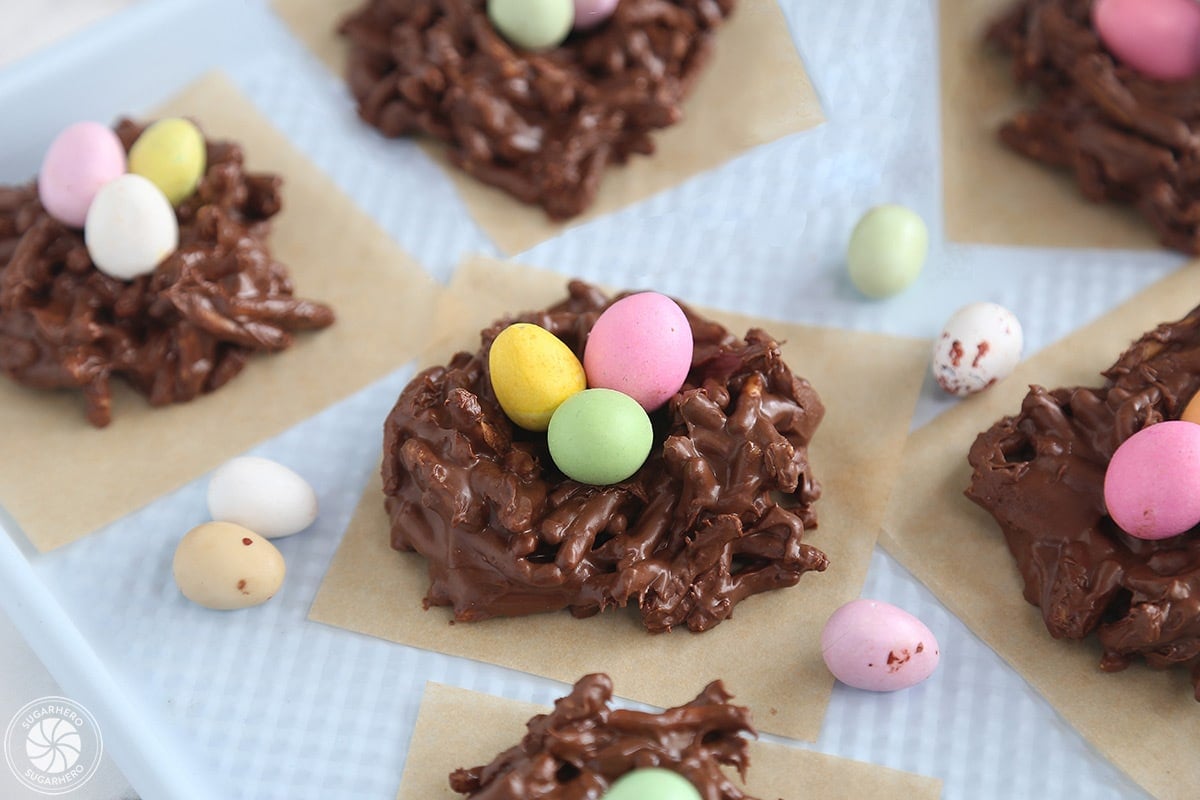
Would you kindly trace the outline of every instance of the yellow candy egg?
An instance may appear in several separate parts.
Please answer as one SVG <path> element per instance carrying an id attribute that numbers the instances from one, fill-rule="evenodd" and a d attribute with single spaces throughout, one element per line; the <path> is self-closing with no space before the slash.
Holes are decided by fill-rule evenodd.
<path id="1" fill-rule="evenodd" d="M 132 146 L 128 160 L 129 171 L 147 178 L 161 190 L 173 206 L 177 206 L 194 192 L 206 169 L 206 147 L 203 135 L 193 123 L 185 119 L 170 118 L 161 120 L 146 128 Z"/>
<path id="2" fill-rule="evenodd" d="M 503 330 L 494 340 L 489 353 L 489 368 L 493 390 L 503 410 L 516 425 L 531 431 L 545 431 L 554 412 L 563 401 L 586 388 L 586 376 L 582 364 L 566 344 L 545 329 L 529 323 L 516 323 Z"/>

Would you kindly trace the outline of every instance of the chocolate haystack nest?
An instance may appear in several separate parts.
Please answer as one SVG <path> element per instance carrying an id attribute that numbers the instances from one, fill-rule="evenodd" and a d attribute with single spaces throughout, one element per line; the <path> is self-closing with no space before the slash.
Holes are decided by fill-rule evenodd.
<path id="1" fill-rule="evenodd" d="M 1092 201 L 1132 203 L 1151 222 L 1164 246 L 1197 255 L 1200 249 L 1200 80 L 1163 82 L 1147 78 L 1116 60 L 1105 48 L 1091 24 L 1092 0 L 1023 0 L 990 28 L 987 39 L 1014 57 L 1013 72 L 1018 83 L 1038 89 L 1038 104 L 1016 116 L 999 131 L 1004 142 L 1016 151 L 1047 164 L 1072 170 L 1084 195 Z"/>
<path id="2" fill-rule="evenodd" d="M 967 496 L 990 512 L 998 521 L 1025 582 L 1024 598 L 1040 608 L 1047 628 L 1055 638 L 1081 639 L 1095 631 L 1105 651 L 1100 666 L 1108 672 L 1123 669 L 1139 656 L 1154 668 L 1188 665 L 1200 700 L 1200 529 L 1154 542 L 1125 535 L 1106 513 L 1103 490 L 1106 468 L 1118 445 L 1146 426 L 1178 417 L 1200 386 L 1200 307 L 1181 321 L 1164 325 L 1140 338 L 1104 375 L 1107 380 L 1100 388 L 1030 389 L 1017 416 L 1004 418 L 977 438 L 968 456 L 974 472 Z"/>
<path id="3" fill-rule="evenodd" d="M 735 766 L 743 781 L 749 764 L 747 736 L 755 735 L 748 708 L 728 704 L 731 697 L 720 681 L 713 681 L 689 704 L 657 714 L 609 708 L 613 684 L 607 675 L 595 674 L 580 678 L 569 695 L 556 701 L 553 713 L 535 716 L 527 724 L 528 732 L 520 744 L 497 756 L 489 765 L 457 770 L 449 776 L 452 790 L 477 800 L 582 800 L 600 797 L 616 779 L 636 768 L 656 767 L 676 772 L 694 784 L 705 800 L 754 800 L 739 789 L 722 770 L 721 766 Z"/>
<path id="4" fill-rule="evenodd" d="M 514 48 L 493 27 L 486 14 L 486 0 L 369 0 L 339 28 L 350 44 L 348 82 L 363 119 L 391 138 L 420 132 L 447 143 L 450 160 L 475 178 L 512 194 L 523 202 L 540 205 L 555 220 L 581 214 L 593 201 L 606 166 L 625 162 L 633 154 L 651 154 L 655 147 L 650 132 L 677 123 L 683 116 L 681 105 L 711 54 L 714 33 L 734 8 L 735 0 L 622 0 L 612 17 L 597 30 L 574 34 L 562 46 L 538 54 Z"/>
<path id="5" fill-rule="evenodd" d="M 0 369 L 19 382 L 38 388 L 72 388 L 84 391 L 89 421 L 101 428 L 111 421 L 111 378 L 122 378 L 156 406 L 185 401 L 215 390 L 237 375 L 254 352 L 282 350 L 292 344 L 294 331 L 322 328 L 334 322 L 333 312 L 322 304 L 296 299 L 285 267 L 272 259 L 266 242 L 270 218 L 281 209 L 279 177 L 244 172 L 242 149 L 229 142 L 207 142 L 207 171 L 195 193 L 176 208 L 180 229 L 179 248 L 148 275 L 125 281 L 107 276 L 93 266 L 80 231 L 69 229 L 49 216 L 38 201 L 36 185 L 0 188 Z M 143 128 L 126 120 L 116 129 L 127 151 Z"/>
<path id="6" fill-rule="evenodd" d="M 634 602 L 648 631 L 663 632 L 685 623 L 692 631 L 705 631 L 730 616 L 736 603 L 754 594 L 795 584 L 805 571 L 825 569 L 825 554 L 801 541 L 805 530 L 815 526 L 818 493 L 806 449 L 825 411 L 814 389 L 783 363 L 777 343 L 761 330 L 751 330 L 743 341 L 685 308 L 695 340 L 692 369 L 682 390 L 652 417 L 657 442 L 644 466 L 627 481 L 611 486 L 591 486 L 569 480 L 554 468 L 544 436 L 517 429 L 503 413 L 493 394 L 487 364 L 491 342 L 511 322 L 530 322 L 548 329 L 581 357 L 587 334 L 610 301 L 595 288 L 575 280 L 566 300 L 548 309 L 497 322 L 483 332 L 479 351 L 455 355 L 449 365 L 424 370 L 405 388 L 385 424 L 383 475 L 393 548 L 417 551 L 428 560 L 431 582 L 425 605 L 451 605 L 459 622 L 569 608 L 577 618 Z"/>

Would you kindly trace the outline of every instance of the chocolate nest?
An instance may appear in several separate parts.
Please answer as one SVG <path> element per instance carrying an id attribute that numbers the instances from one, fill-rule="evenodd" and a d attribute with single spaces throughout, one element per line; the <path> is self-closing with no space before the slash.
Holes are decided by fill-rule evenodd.
<path id="1" fill-rule="evenodd" d="M 497 756 L 489 765 L 458 770 L 450 775 L 450 788 L 475 800 L 582 800 L 601 797 L 616 779 L 637 768 L 655 767 L 677 772 L 693 784 L 705 800 L 752 800 L 722 770 L 722 766 L 734 766 L 744 781 L 749 764 L 747 736 L 755 735 L 748 709 L 728 703 L 731 697 L 720 681 L 711 682 L 691 703 L 657 714 L 609 707 L 613 685 L 608 675 L 594 674 L 580 678 L 569 695 L 558 700 L 552 713 L 533 717 L 520 744 Z"/>
<path id="2" fill-rule="evenodd" d="M 40 205 L 35 184 L 0 188 L 0 370 L 21 383 L 41 389 L 71 388 L 83 391 L 88 421 L 100 428 L 111 422 L 111 380 L 118 377 L 146 396 L 153 407 L 188 401 L 224 386 L 241 371 L 253 353 L 280 351 L 292 344 L 294 332 L 327 327 L 335 316 L 325 305 L 295 298 L 286 268 L 271 257 L 267 243 L 269 219 L 281 209 L 279 177 L 245 172 L 241 147 L 230 142 L 207 142 L 207 170 L 195 193 L 176 208 L 180 228 L 179 247 L 150 274 L 126 282 L 104 274 L 92 264 L 81 233 L 55 221 Z M 124 119 L 115 129 L 127 151 L 143 127 Z"/>
<path id="3" fill-rule="evenodd" d="M 588 332 L 610 301 L 595 287 L 573 280 L 566 299 L 548 309 L 497 322 L 482 332 L 479 351 L 454 355 L 449 365 L 426 369 L 405 388 L 385 424 L 383 478 L 393 548 L 417 551 L 428 560 L 431 583 L 424 605 L 452 605 L 456 621 L 472 621 L 568 608 L 578 618 L 634 602 L 648 631 L 662 633 L 682 624 L 701 632 L 731 616 L 734 606 L 750 595 L 795 584 L 806 571 L 826 569 L 826 555 L 801 541 L 805 530 L 816 526 L 814 503 L 820 495 L 806 449 L 825 411 L 814 389 L 784 364 L 776 341 L 756 328 L 742 340 L 686 308 L 695 341 L 692 369 L 682 390 L 651 416 L 658 443 L 641 469 L 625 482 L 610 486 L 589 486 L 568 479 L 554 468 L 544 436 L 517 429 L 505 416 L 493 394 L 487 365 L 490 343 L 509 323 L 528 322 L 547 328 L 581 357 Z"/>
<path id="4" fill-rule="evenodd" d="M 507 192 L 524 202 L 539 205 L 555 220 L 580 214 L 592 204 L 607 165 L 625 163 L 632 154 L 650 155 L 656 149 L 650 132 L 679 122 L 683 115 L 681 106 L 712 53 L 714 33 L 733 10 L 736 0 L 622 0 L 611 18 L 597 30 L 574 34 L 564 44 L 545 53 L 517 51 L 492 26 L 485 11 L 486 0 L 370 0 L 341 23 L 340 31 L 349 41 L 348 83 L 362 119 L 390 137 L 421 133 L 446 143 L 450 161 L 477 179 Z"/>
<path id="5" fill-rule="evenodd" d="M 1200 121 L 1200 79 L 1181 82 L 1162 82 L 1144 76 L 1116 60 L 1105 48 L 1091 24 L 1092 0 L 1023 0 L 990 27 L 986 39 L 1013 57 L 1013 73 L 1018 84 L 1037 89 L 1036 106 L 1019 113 L 999 130 L 1001 138 L 1012 149 L 1032 159 L 1072 171 L 1083 194 L 1091 201 L 1130 203 L 1153 225 L 1162 245 L 1191 254 L 1200 254 L 1200 138 L 1195 131 Z"/>
<path id="6" fill-rule="evenodd" d="M 1133 344 L 1104 375 L 1106 382 L 1098 388 L 1030 389 L 1018 415 L 1004 418 L 977 438 L 968 457 L 974 471 L 967 496 L 991 513 L 1000 525 L 1024 581 L 1025 600 L 1041 608 L 1047 630 L 1056 638 L 1083 639 L 1095 631 L 1103 648 L 1102 670 L 1119 671 L 1141 656 L 1152 667 L 1190 666 L 1192 682 L 1200 701 L 1200 528 L 1160 541 L 1143 540 L 1124 534 L 1106 513 L 1103 489 L 1106 467 L 1118 446 L 1142 427 L 1178 417 L 1200 387 L 1200 311 L 1199 307 L 1177 323 L 1162 325 Z"/>

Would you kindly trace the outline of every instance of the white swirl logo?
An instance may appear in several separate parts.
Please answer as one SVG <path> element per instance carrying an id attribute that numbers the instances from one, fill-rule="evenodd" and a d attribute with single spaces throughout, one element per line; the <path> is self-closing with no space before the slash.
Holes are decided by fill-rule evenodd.
<path id="1" fill-rule="evenodd" d="M 85 784 L 97 772 L 103 752 L 102 736 L 94 718 L 88 710 L 80 704 L 63 697 L 45 697 L 28 704 L 15 715 L 9 725 L 4 738 L 6 760 L 13 773 L 23 784 L 36 791 L 51 795 L 65 794 Z"/>

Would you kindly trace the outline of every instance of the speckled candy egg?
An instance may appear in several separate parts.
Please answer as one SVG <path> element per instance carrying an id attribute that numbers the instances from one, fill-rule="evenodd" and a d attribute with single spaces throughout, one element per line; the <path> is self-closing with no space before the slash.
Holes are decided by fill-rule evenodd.
<path id="1" fill-rule="evenodd" d="M 656 410 L 681 388 L 690 370 L 693 351 L 693 335 L 686 316 L 678 304 L 664 295 L 653 292 L 642 292 L 617 300 L 599 316 L 587 339 L 583 361 L 589 387 L 612 389 L 629 395 L 648 411 Z"/>
<path id="2" fill-rule="evenodd" d="M 89 254 L 97 268 L 114 278 L 128 280 L 153 272 L 157 265 L 178 247 L 178 223 L 174 210 L 166 198 L 154 184 L 139 175 L 126 174 L 106 184 L 96 195 L 88 212 L 85 224 L 85 241 Z"/>
<path id="3" fill-rule="evenodd" d="M 565 475 L 578 482 L 596 485 L 609 485 L 625 480 L 634 474 L 646 460 L 653 444 L 653 429 L 648 416 L 642 407 L 627 395 L 609 389 L 595 388 L 575 394 L 562 403 L 552 416 L 547 433 L 549 451 L 555 464 Z"/>
<path id="4" fill-rule="evenodd" d="M 270 599 L 282 585 L 286 570 L 282 554 L 271 542 L 242 526 L 225 522 L 211 522 L 195 527 L 185 535 L 177 547 L 173 562 L 174 578 L 183 595 L 193 602 L 210 609 L 229 610 L 258 605 Z"/>
<path id="5" fill-rule="evenodd" d="M 1020 323 L 1010 311 L 995 303 L 977 302 L 959 309 L 949 320 L 934 344 L 932 362 L 933 373 L 938 383 L 946 392 L 959 396 L 965 396 L 979 392 L 1010 375 L 1020 360 L 1023 347 L 1023 333 Z"/>
<path id="6" fill-rule="evenodd" d="M 1194 0 L 1097 0 L 1092 9 L 1093 24 L 1104 44 L 1121 62 L 1150 78 L 1167 81 L 1186 80 L 1200 74 L 1200 5 Z"/>
<path id="7" fill-rule="evenodd" d="M 828 620 L 821 633 L 822 655 L 831 673 L 840 681 L 852 687 L 872 691 L 892 691 L 910 687 L 926 679 L 936 669 L 940 656 L 938 642 L 927 626 L 907 611 L 882 601 L 858 599 L 841 606 Z"/>
<path id="8" fill-rule="evenodd" d="M 207 497 L 208 508 L 213 519 L 239 524 L 271 539 L 289 536 L 310 526 L 318 515 L 318 500 L 312 486 L 297 473 L 283 465 L 265 458 L 246 456 L 232 459 L 214 471 L 208 486 Z"/>
<path id="9" fill-rule="evenodd" d="M 601 796 L 602 800 L 703 800 L 699 790 L 689 781 L 680 774 L 666 769 L 655 767 L 636 769 L 618 778 L 607 791 Z"/>
<path id="10" fill-rule="evenodd" d="M 578 31 L 590 30 L 600 25 L 612 16 L 620 0 L 574 0 L 574 29 Z"/>
<path id="11" fill-rule="evenodd" d="M 545 431 L 555 411 L 563 401 L 586 388 L 586 379 L 583 366 L 568 346 L 544 328 L 528 323 L 516 323 L 503 330 L 492 343 L 489 353 L 489 370 L 492 387 L 497 399 L 507 416 L 517 425 L 531 431 Z"/>
<path id="12" fill-rule="evenodd" d="M 1161 422 L 1142 429 L 1122 443 L 1113 454 L 1105 474 L 1104 499 L 1109 515 L 1122 530 L 1137 538 L 1155 540 L 1179 535 L 1200 523 L 1200 425 L 1180 420 Z"/>
<path id="13" fill-rule="evenodd" d="M 860 219 L 852 232 L 847 252 L 847 263 L 850 279 L 864 295 L 876 299 L 886 298 L 899 293 L 915 282 L 923 268 L 928 253 L 929 239 L 927 227 L 922 219 L 916 212 L 900 205 L 883 205 L 872 209 Z"/>
<path id="14" fill-rule="evenodd" d="M 487 11 L 489 19 L 500 34 L 511 43 L 522 49 L 536 51 L 552 49 L 562 43 L 568 36 L 574 23 L 575 13 L 573 0 L 487 0 Z"/>
<path id="15" fill-rule="evenodd" d="M 45 154 L 37 180 L 40 201 L 50 215 L 69 227 L 82 228 L 92 201 L 102 186 L 125 173 L 126 155 L 120 140 L 111 129 L 98 123 L 85 121 L 71 125 L 56 137 Z"/>
<path id="16" fill-rule="evenodd" d="M 203 135 L 195 125 L 188 120 L 177 118 L 168 118 L 156 122 L 145 129 L 132 146 L 129 153 L 129 170 L 146 178 L 156 185 L 173 206 L 178 205 L 194 193 L 206 167 L 206 145 Z"/>

